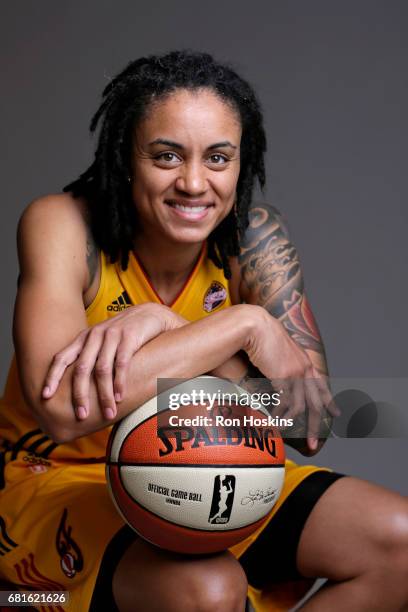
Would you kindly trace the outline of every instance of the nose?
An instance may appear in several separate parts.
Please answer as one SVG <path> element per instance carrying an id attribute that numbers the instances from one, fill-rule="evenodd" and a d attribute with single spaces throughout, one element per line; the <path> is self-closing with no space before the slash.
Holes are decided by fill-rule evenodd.
<path id="1" fill-rule="evenodd" d="M 190 195 L 195 196 L 203 194 L 207 190 L 206 170 L 201 163 L 195 162 L 185 163 L 180 167 L 180 173 L 176 181 L 176 188 L 181 191 Z"/>

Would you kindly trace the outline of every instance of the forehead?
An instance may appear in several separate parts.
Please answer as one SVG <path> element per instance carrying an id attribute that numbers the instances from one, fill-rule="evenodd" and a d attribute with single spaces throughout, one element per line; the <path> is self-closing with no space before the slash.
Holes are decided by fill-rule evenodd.
<path id="1" fill-rule="evenodd" d="M 166 136 L 192 138 L 213 138 L 217 140 L 229 137 L 230 138 L 239 139 L 241 132 L 241 125 L 238 113 L 233 107 L 214 92 L 208 89 L 189 90 L 179 89 L 152 103 L 148 109 L 147 114 L 137 127 L 136 132 L 139 137 L 153 138 Z"/>

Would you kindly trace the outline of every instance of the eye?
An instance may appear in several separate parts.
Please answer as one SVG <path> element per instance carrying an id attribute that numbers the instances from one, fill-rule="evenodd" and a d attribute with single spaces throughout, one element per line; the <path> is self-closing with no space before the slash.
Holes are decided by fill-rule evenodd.
<path id="1" fill-rule="evenodd" d="M 227 157 L 225 155 L 219 154 L 212 154 L 209 158 L 210 162 L 213 164 L 218 165 L 222 165 L 228 162 L 229 161 Z"/>
<path id="2" fill-rule="evenodd" d="M 172 152 L 163 152 L 157 155 L 156 155 L 154 159 L 165 164 L 170 164 L 177 163 L 181 161 L 179 156 Z"/>

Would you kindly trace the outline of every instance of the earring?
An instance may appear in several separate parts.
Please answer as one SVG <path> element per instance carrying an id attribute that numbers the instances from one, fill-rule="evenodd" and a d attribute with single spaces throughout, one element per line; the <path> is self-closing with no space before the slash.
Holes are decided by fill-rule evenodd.
<path id="1" fill-rule="evenodd" d="M 128 175 L 127 180 L 130 184 L 131 182 L 131 177 L 129 176 Z"/>

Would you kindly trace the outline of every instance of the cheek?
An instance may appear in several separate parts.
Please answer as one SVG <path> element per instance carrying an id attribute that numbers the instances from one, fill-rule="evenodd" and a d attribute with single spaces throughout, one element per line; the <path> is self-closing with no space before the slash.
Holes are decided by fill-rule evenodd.
<path id="1" fill-rule="evenodd" d="M 133 193 L 140 198 L 149 198 L 160 195 L 165 191 L 172 182 L 174 180 L 170 172 L 164 172 L 157 168 L 152 168 L 139 172 L 135 171 L 134 176 L 134 186 Z"/>
<path id="2" fill-rule="evenodd" d="M 224 197 L 228 197 L 229 198 L 234 196 L 236 191 L 239 175 L 239 167 L 237 169 L 229 173 L 225 173 L 222 177 L 219 184 L 219 190 L 223 193 Z"/>

